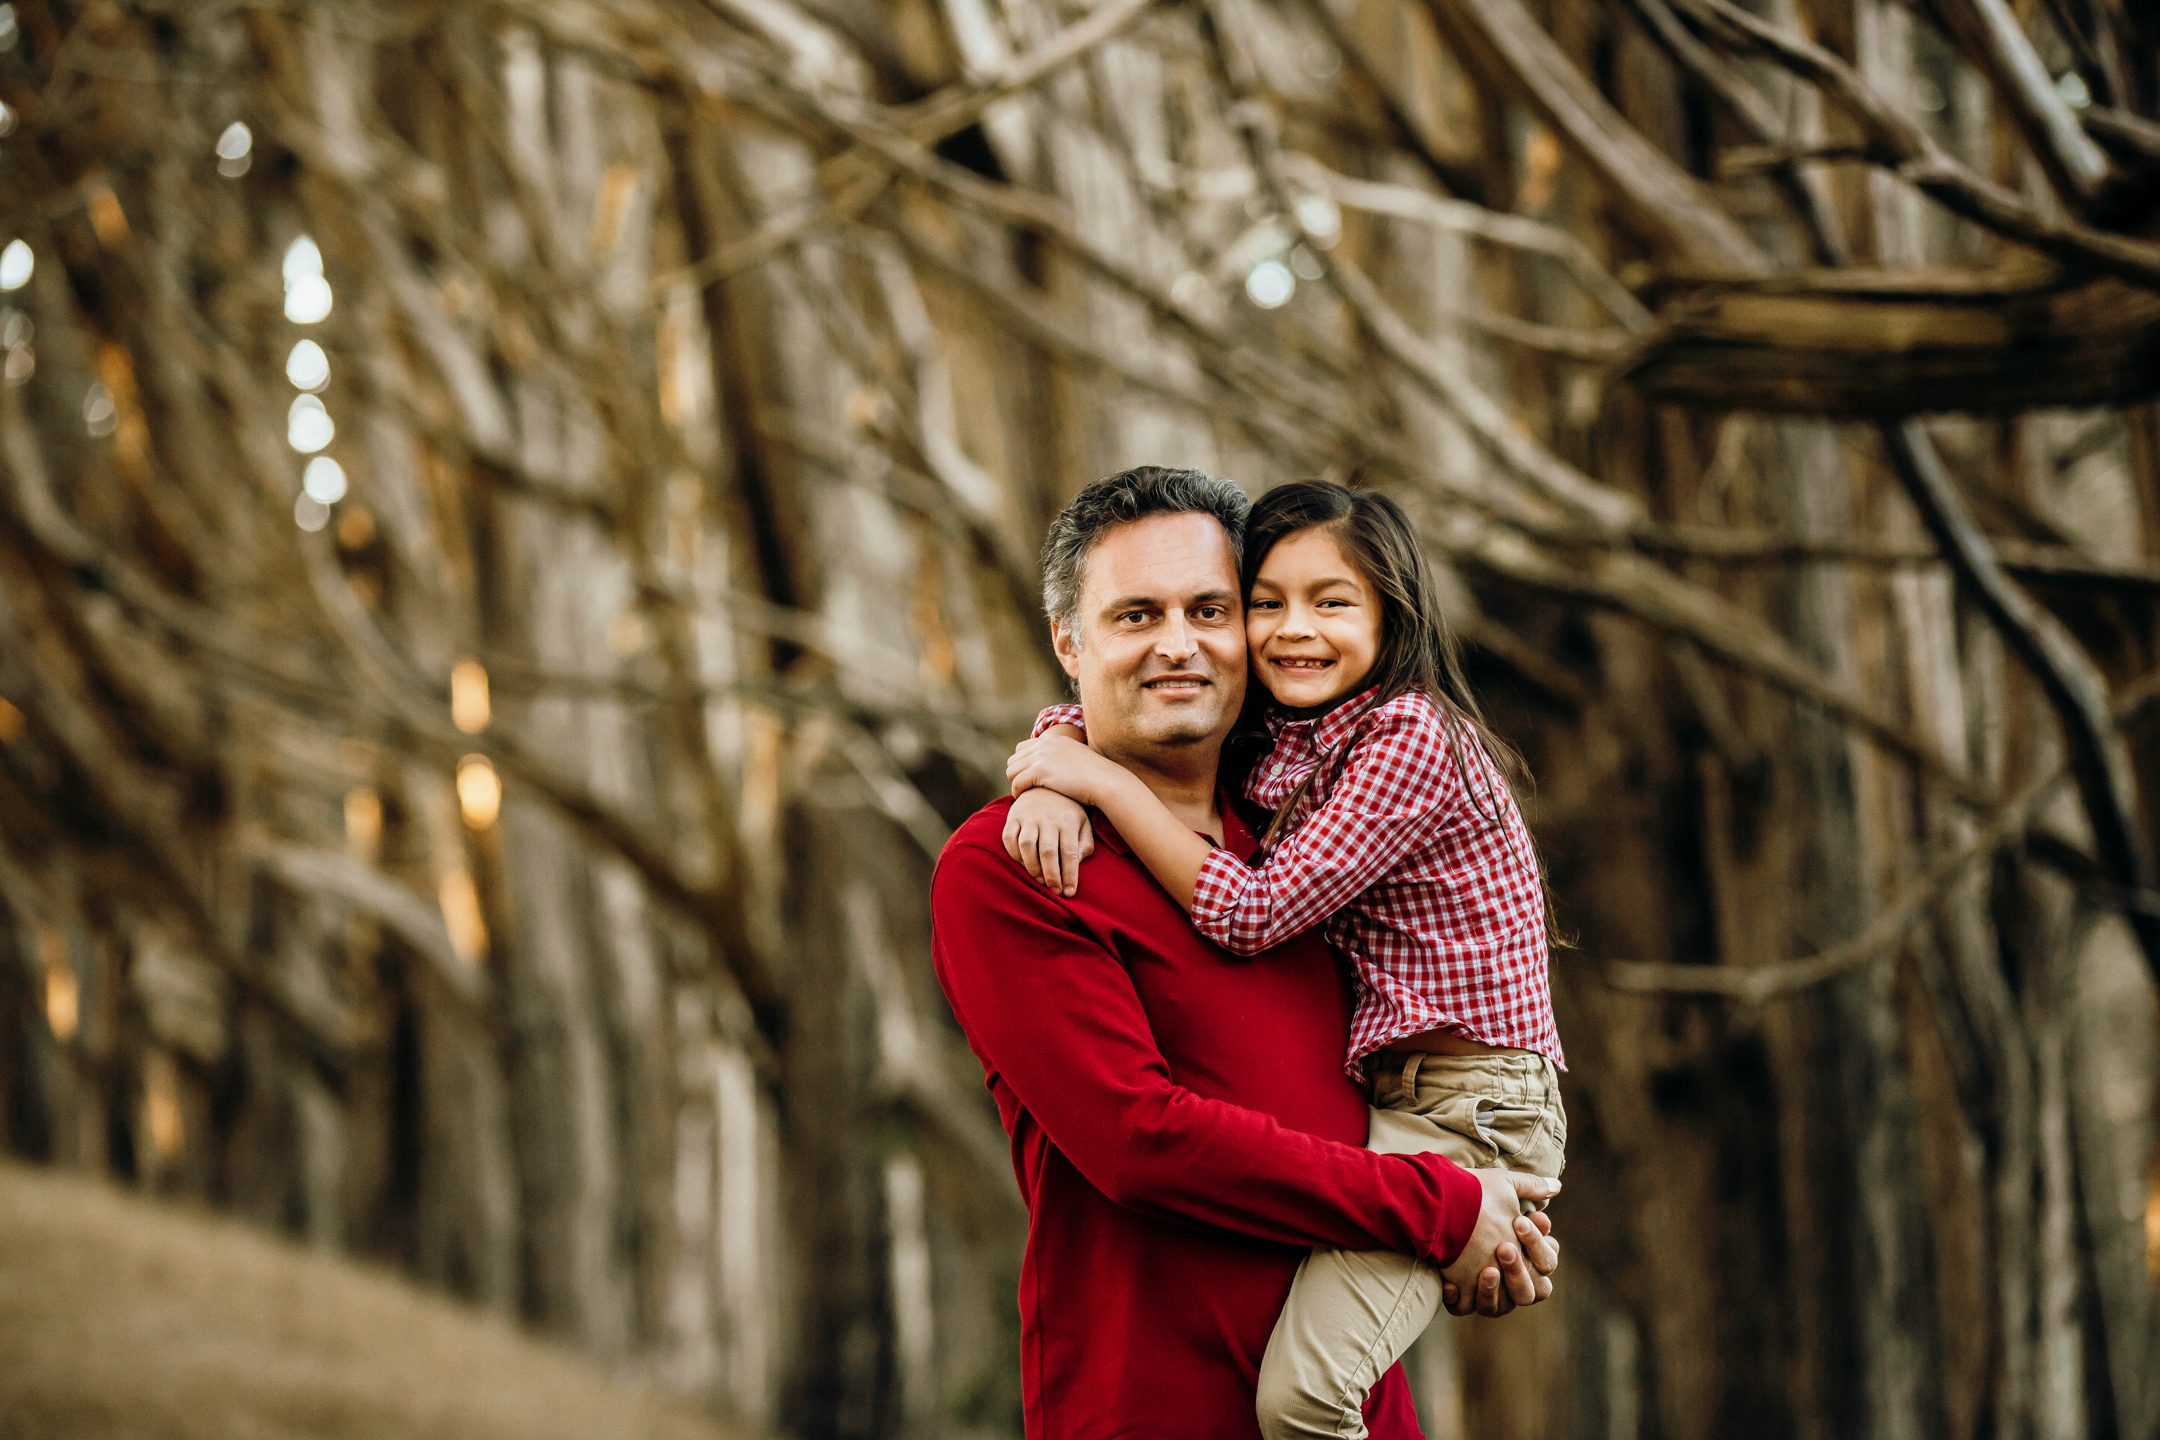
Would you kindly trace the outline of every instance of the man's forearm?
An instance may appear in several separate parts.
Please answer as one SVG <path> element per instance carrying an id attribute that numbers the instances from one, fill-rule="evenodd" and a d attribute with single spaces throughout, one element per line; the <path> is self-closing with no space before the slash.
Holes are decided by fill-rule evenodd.
<path id="1" fill-rule="evenodd" d="M 1131 1208 L 1214 1226 L 1281 1243 L 1361 1250 L 1390 1250 L 1443 1265 L 1452 1262 L 1475 1228 L 1482 1194 L 1478 1179 L 1438 1155 L 1384 1155 L 1281 1127 L 1265 1116 L 1174 1089 L 1161 1103 L 1128 1107 L 1128 1141 L 1084 1157 L 1061 1149 L 1112 1199 Z"/>

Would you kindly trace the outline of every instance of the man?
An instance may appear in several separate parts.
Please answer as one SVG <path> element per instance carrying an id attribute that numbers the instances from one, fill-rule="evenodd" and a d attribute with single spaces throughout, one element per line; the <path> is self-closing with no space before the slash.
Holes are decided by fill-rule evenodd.
<path id="1" fill-rule="evenodd" d="M 1007 800 L 966 821 L 941 855 L 932 898 L 936 971 L 996 1097 L 1032 1222 L 1022 1275 L 1023 1389 L 1030 1440 L 1257 1437 L 1253 1388 L 1266 1343 L 1302 1252 L 1313 1245 L 1391 1250 L 1432 1261 L 1488 1314 L 1550 1292 L 1543 1276 L 1558 1252 L 1519 1210 L 1519 1196 L 1544 1193 L 1536 1177 L 1464 1171 L 1437 1156 L 1386 1156 L 1366 1152 L 1367 1104 L 1342 1071 L 1350 1005 L 1341 972 L 1317 932 L 1243 960 L 1205 941 L 1099 817 L 1088 881 L 1073 898 L 1049 894 L 1006 856 L 1000 838 Z M 1218 787 L 1219 750 L 1241 707 L 1247 673 L 1237 557 L 1246 501 L 1233 485 L 1188 472 L 1141 468 L 1095 483 L 1060 516 L 1045 547 L 1045 593 L 1059 659 L 1078 685 L 1090 745 L 1137 773 L 1195 831 L 1246 856 L 1257 847 L 1251 821 Z M 1366 1416 L 1374 1440 L 1418 1434 L 1399 1368 L 1373 1389 Z"/>

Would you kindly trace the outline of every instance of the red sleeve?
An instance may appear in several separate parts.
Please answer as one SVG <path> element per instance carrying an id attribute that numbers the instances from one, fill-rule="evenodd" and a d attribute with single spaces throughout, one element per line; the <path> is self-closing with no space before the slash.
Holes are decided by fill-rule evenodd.
<path id="1" fill-rule="evenodd" d="M 1077 927 L 1057 899 L 1028 882 L 1003 854 L 962 839 L 946 849 L 932 885 L 933 941 L 939 977 L 974 1050 L 992 1076 L 1003 1080 L 1056 1146 L 1097 1189 L 1119 1205 L 1284 1243 L 1399 1252 L 1445 1265 L 1468 1239 L 1482 1203 L 1481 1185 L 1472 1175 L 1437 1155 L 1388 1156 L 1295 1131 L 1258 1112 L 1199 1096 L 1173 1083 L 1129 975 L 1113 954 Z"/>
<path id="2" fill-rule="evenodd" d="M 1070 725 L 1085 734 L 1084 714 L 1080 705 L 1073 703 L 1063 703 L 1046 708 L 1040 712 L 1031 731 L 1030 739 L 1039 738 L 1054 726 L 1061 724 Z"/>

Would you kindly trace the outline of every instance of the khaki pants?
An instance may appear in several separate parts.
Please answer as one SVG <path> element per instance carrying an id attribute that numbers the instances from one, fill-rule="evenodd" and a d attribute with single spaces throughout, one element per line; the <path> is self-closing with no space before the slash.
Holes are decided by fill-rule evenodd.
<path id="1" fill-rule="evenodd" d="M 1360 1440 L 1367 1434 L 1361 1411 L 1369 1390 L 1418 1336 L 1439 1310 L 1442 1280 L 1436 1267 L 1393 1253 L 1314 1249 L 1302 1262 L 1265 1354 L 1258 1385 L 1258 1418 L 1266 1440 L 1306 1437 Z M 1513 1053 L 1463 1057 L 1383 1052 L 1367 1060 L 1373 1100 L 1368 1148 L 1378 1153 L 1438 1153 L 1467 1168 L 1504 1168 L 1558 1179 L 1564 1164 L 1566 1121 L 1553 1064 L 1541 1055 Z"/>

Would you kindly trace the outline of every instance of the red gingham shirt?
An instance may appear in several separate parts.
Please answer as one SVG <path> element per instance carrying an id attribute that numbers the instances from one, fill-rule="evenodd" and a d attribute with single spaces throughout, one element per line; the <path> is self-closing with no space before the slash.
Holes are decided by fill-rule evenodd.
<path id="1" fill-rule="evenodd" d="M 1438 1028 L 1478 1042 L 1535 1051 L 1566 1068 L 1551 1007 L 1544 899 L 1533 845 L 1509 787 L 1472 733 L 1460 733 L 1458 767 L 1442 712 L 1420 691 L 1374 706 L 1371 690 L 1315 720 L 1269 719 L 1275 744 L 1246 781 L 1246 797 L 1273 811 L 1317 765 L 1322 767 L 1273 852 L 1257 870 L 1217 848 L 1200 869 L 1192 918 L 1199 932 L 1237 954 L 1256 954 L 1326 920 L 1326 938 L 1353 963 L 1358 984 L 1346 1069 L 1360 1077 L 1363 1057 L 1407 1037 Z M 1077 704 L 1043 710 L 1033 733 L 1064 723 L 1085 729 Z"/>

